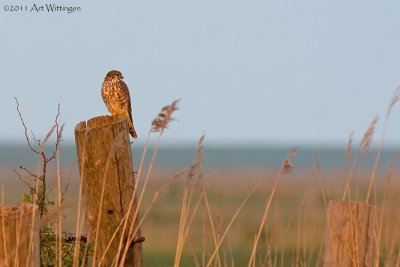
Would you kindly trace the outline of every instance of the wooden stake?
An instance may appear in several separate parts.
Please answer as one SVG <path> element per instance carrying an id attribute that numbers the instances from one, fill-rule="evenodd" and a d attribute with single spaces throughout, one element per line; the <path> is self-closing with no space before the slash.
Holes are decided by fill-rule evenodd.
<path id="1" fill-rule="evenodd" d="M 118 253 L 120 240 L 126 240 L 128 236 L 121 236 L 121 223 L 127 212 L 130 200 L 133 196 L 134 187 L 133 178 L 133 169 L 131 147 L 128 132 L 128 124 L 125 118 L 110 116 L 91 118 L 88 122 L 81 122 L 75 126 L 75 134 L 80 174 L 82 181 L 83 200 L 86 210 L 85 214 L 88 242 L 92 245 L 94 266 L 110 266 L 120 261 L 116 257 Z M 142 267 L 142 248 L 141 243 L 130 244 L 128 255 L 123 266 L 129 266 Z M 132 217 L 137 206 L 135 199 L 134 207 L 128 217 L 128 225 L 137 224 L 139 220 Z M 141 240 L 140 228 L 134 240 Z"/>
<path id="2" fill-rule="evenodd" d="M 28 203 L 23 203 L 18 207 L 10 207 L 0 206 L 0 266 L 22 266 L 35 267 L 40 265 L 39 236 L 40 228 L 38 206 Z"/>
<path id="3" fill-rule="evenodd" d="M 378 266 L 378 262 L 379 252 L 377 246 L 377 231 L 378 227 L 376 207 L 365 203 L 358 203 L 347 201 L 342 201 L 336 200 L 330 202 L 328 210 L 328 216 L 327 229 L 325 241 L 324 262 L 324 267 L 349 267 L 358 266 L 356 267 Z"/>

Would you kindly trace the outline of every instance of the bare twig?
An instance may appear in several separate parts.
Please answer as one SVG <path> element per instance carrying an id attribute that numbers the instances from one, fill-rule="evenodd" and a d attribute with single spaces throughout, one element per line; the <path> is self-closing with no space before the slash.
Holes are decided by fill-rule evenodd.
<path id="1" fill-rule="evenodd" d="M 31 131 L 32 137 L 37 146 L 36 148 L 31 142 L 31 139 L 28 134 L 28 129 L 20 110 L 20 105 L 18 100 L 15 96 L 16 105 L 17 104 L 16 108 L 22 125 L 24 129 L 25 138 L 29 148 L 33 153 L 37 154 L 40 159 L 38 166 L 38 170 L 36 173 L 21 165 L 19 168 L 25 172 L 28 176 L 24 177 L 16 170 L 14 170 L 20 180 L 24 182 L 30 189 L 31 201 L 39 206 L 40 214 L 41 219 L 47 212 L 47 204 L 48 188 L 46 180 L 47 170 L 47 166 L 49 162 L 56 158 L 57 153 L 59 150 L 64 124 L 60 126 L 59 122 L 60 110 L 60 104 L 58 104 L 57 114 L 55 118 L 54 124 L 45 136 L 43 140 L 37 138 L 33 131 Z M 50 155 L 46 155 L 45 147 L 55 131 L 56 135 L 56 141 L 55 148 Z"/>
<path id="2" fill-rule="evenodd" d="M 28 131 L 22 116 L 21 112 L 20 112 L 18 99 L 15 96 L 14 100 L 15 99 L 17 106 L 16 108 L 20 118 L 20 120 L 24 128 L 25 136 L 27 143 L 29 147 L 34 153 L 39 154 L 39 151 L 32 146 L 29 139 L 27 131 Z"/>
<path id="3" fill-rule="evenodd" d="M 23 183 L 24 183 L 30 188 L 32 188 L 32 185 L 27 182 L 26 179 L 22 178 L 22 177 L 19 172 L 14 169 L 13 170 L 13 171 Z"/>
<path id="4" fill-rule="evenodd" d="M 40 179 L 42 178 L 33 173 L 25 167 L 21 165 L 21 166 L 18 167 L 23 170 L 30 176 L 36 179 Z"/>
<path id="5" fill-rule="evenodd" d="M 65 197 L 66 192 L 67 192 L 71 182 L 72 177 L 74 172 L 74 168 L 77 163 L 76 161 L 71 165 L 70 170 L 70 172 L 67 178 L 67 181 L 63 191 L 61 193 L 61 202 L 63 202 Z"/>

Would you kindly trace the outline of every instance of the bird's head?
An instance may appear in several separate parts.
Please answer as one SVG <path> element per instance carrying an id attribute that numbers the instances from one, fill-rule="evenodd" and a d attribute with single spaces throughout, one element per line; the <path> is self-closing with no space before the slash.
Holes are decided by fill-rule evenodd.
<path id="1" fill-rule="evenodd" d="M 116 70 L 113 70 L 108 72 L 105 78 L 105 81 L 111 81 L 122 80 L 124 78 L 121 72 Z"/>

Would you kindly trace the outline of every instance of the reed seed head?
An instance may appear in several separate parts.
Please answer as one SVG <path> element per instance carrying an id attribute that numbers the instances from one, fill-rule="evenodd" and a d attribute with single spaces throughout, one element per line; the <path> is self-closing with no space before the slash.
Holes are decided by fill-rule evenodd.
<path id="1" fill-rule="evenodd" d="M 152 122 L 152 131 L 155 132 L 161 132 L 165 129 L 166 129 L 170 121 L 172 121 L 175 119 L 172 117 L 172 113 L 178 109 L 177 103 L 181 100 L 180 99 L 173 101 L 171 104 L 164 106 L 157 116 Z"/>
<path id="2" fill-rule="evenodd" d="M 361 151 L 363 154 L 367 153 L 370 146 L 372 142 L 372 140 L 375 130 L 378 121 L 378 117 L 376 116 L 372 121 L 369 127 L 365 133 L 360 145 Z"/>

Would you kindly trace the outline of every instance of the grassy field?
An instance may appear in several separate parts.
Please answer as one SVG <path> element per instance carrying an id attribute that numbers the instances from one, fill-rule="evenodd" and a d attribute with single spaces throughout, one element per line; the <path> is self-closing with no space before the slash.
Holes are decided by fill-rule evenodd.
<path id="1" fill-rule="evenodd" d="M 275 197 L 272 202 L 257 251 L 258 266 L 263 263 L 274 266 L 318 266 L 323 246 L 326 222 L 326 209 L 324 198 L 328 201 L 332 199 L 342 199 L 345 183 L 345 174 L 339 171 L 328 175 L 320 182 L 316 171 L 298 173 L 294 172 L 283 177 L 278 186 Z M 262 181 L 247 202 L 229 231 L 220 251 L 222 266 L 247 266 L 255 236 L 260 225 L 267 200 L 271 194 L 273 186 L 274 174 L 259 170 L 235 171 L 231 170 L 211 174 L 206 180 L 208 198 L 216 225 L 217 236 L 221 236 L 242 201 L 255 184 Z M 147 240 L 144 246 L 146 261 L 152 262 L 151 266 L 172 266 L 177 241 L 182 184 L 177 183 L 167 190 L 149 215 L 143 228 L 143 232 Z M 391 181 L 382 180 L 377 187 L 377 204 L 380 209 L 382 222 L 381 262 L 391 265 L 390 262 L 397 261 L 399 240 L 398 229 L 399 214 L 398 204 L 400 200 L 400 183 Z M 212 251 L 212 238 L 207 220 L 207 211 L 201 205 L 191 226 L 184 252 L 185 266 L 192 266 L 196 260 L 203 266 L 203 257 L 207 258 L 207 252 Z M 364 201 L 367 189 L 366 176 L 362 176 L 359 188 L 359 200 Z M 160 252 L 169 264 L 158 263 L 154 262 Z M 156 182 L 150 190 L 157 190 Z M 161 175 L 157 181 L 162 181 Z"/>
<path id="2" fill-rule="evenodd" d="M 379 145 L 373 152 L 369 151 L 378 119 L 374 118 L 354 152 L 351 136 L 346 147 L 346 152 L 343 156 L 344 169 L 326 172 L 316 157 L 314 166 L 297 170 L 292 161 L 296 153 L 295 149 L 289 150 L 281 165 L 276 170 L 235 166 L 226 169 L 204 170 L 202 165 L 203 137 L 199 141 L 192 165 L 178 175 L 176 170 L 152 168 L 153 160 L 137 168 L 139 195 L 143 192 L 143 201 L 139 200 L 139 217 L 143 218 L 142 234 L 147 239 L 143 244 L 145 266 L 321 266 L 327 222 L 327 210 L 330 201 L 335 199 L 368 203 L 377 207 L 377 231 L 371 239 L 376 241 L 380 266 L 398 266 L 400 261 L 400 233 L 399 229 L 400 215 L 400 192 L 399 171 L 396 167 L 396 156 L 385 166 L 380 166 L 386 123 L 392 108 L 400 99 L 400 88 L 394 95 L 387 112 Z M 58 154 L 62 130 L 56 116 L 56 124 L 48 134 L 56 133 L 56 149 L 48 156 L 44 155 L 43 143 L 34 139 L 40 149 L 31 149 L 43 159 L 37 174 L 21 167 L 27 178 L 20 177 L 28 186 L 16 178 L 12 180 L 2 178 L 2 203 L 18 204 L 29 187 L 36 197 L 27 198 L 50 209 L 43 214 L 62 222 L 53 224 L 54 232 L 68 231 L 74 233 L 77 220 L 76 208 L 78 203 L 79 181 L 77 170 L 69 176 L 70 170 L 61 170 Z M 153 122 L 149 134 L 157 132 L 159 141 L 171 118 L 171 114 L 177 109 L 175 100 L 171 105 L 165 106 Z M 58 238 L 56 259 L 61 264 L 61 238 Z M 87 164 L 94 170 L 101 171 L 103 167 Z M 68 189 L 61 204 L 61 197 L 67 184 Z M 365 161 L 368 153 L 372 154 L 373 161 Z M 52 167 L 45 165 L 55 159 Z M 152 153 L 157 154 L 158 144 Z M 350 244 L 350 250 L 358 247 Z M 0 176 L 9 175 L 8 170 Z M 33 179 L 37 185 L 30 183 Z M 48 199 L 41 197 L 47 194 Z"/>
<path id="3" fill-rule="evenodd" d="M 324 200 L 341 199 L 344 191 L 346 172 L 340 171 L 324 174 L 311 168 L 307 171 L 297 172 L 295 168 L 291 173 L 282 176 L 270 207 L 257 250 L 257 266 L 298 266 L 319 266 L 323 247 L 326 222 L 326 205 Z M 260 169 L 225 170 L 205 172 L 202 179 L 204 184 L 217 239 L 221 237 L 231 219 L 247 195 L 257 186 L 232 225 L 219 250 L 219 257 L 222 266 L 247 266 L 255 236 L 258 230 L 267 201 L 271 194 L 277 173 Z M 144 262 L 146 266 L 173 266 L 178 241 L 179 221 L 184 190 L 188 185 L 184 177 L 169 182 L 176 172 L 165 170 L 155 170 L 150 180 L 141 209 L 145 210 L 150 204 L 154 196 L 165 184 L 169 184 L 160 196 L 145 219 L 142 229 L 142 233 L 146 240 L 143 244 L 144 254 Z M 381 265 L 390 264 L 398 259 L 400 239 L 398 232 L 400 193 L 400 183 L 390 177 L 396 177 L 397 171 L 386 173 L 377 185 L 377 202 L 382 220 Z M 214 248 L 212 233 L 206 207 L 201 200 L 189 230 L 187 239 L 182 252 L 181 266 L 204 266 Z M 78 177 L 73 176 L 67 193 L 63 213 L 63 229 L 74 232 L 76 216 L 76 203 L 78 188 Z M 17 203 L 21 198 L 24 186 L 16 177 L 14 181 L 4 184 L 6 203 Z M 364 200 L 367 187 L 368 176 L 364 174 L 360 178 L 358 200 Z M 202 197 L 202 189 L 193 183 L 193 200 L 189 209 L 194 210 L 195 202 Z M 356 189 L 352 195 L 356 201 Z M 357 188 L 354 183 L 352 188 Z"/>

